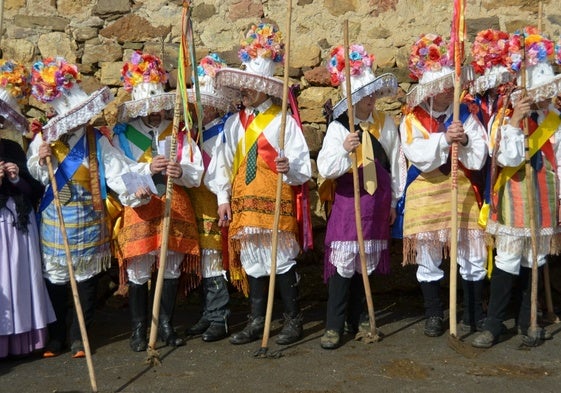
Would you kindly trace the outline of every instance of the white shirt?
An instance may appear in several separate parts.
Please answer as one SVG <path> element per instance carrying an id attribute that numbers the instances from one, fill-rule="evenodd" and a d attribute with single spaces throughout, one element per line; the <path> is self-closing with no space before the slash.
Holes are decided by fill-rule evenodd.
<path id="1" fill-rule="evenodd" d="M 407 159 L 422 172 L 431 172 L 447 162 L 451 146 L 447 143 L 444 132 L 434 133 L 429 133 L 429 137 L 425 139 L 425 134 L 413 125 L 412 138 L 411 143 L 407 143 L 407 128 L 404 118 L 400 125 L 400 129 L 403 151 Z M 476 116 L 471 113 L 463 125 L 464 131 L 467 135 L 469 140 L 467 146 L 458 145 L 458 159 L 467 169 L 474 170 L 478 170 L 482 168 L 486 160 L 488 152 L 487 139 L 486 132 L 484 127 Z M 432 111 L 432 115 L 435 119 L 442 115 L 446 115 L 446 120 L 453 114 L 453 106 L 451 105 L 443 112 Z"/>
<path id="2" fill-rule="evenodd" d="M 205 185 L 216 195 L 219 205 L 230 202 L 232 181 L 232 173 L 234 157 L 239 142 L 244 139 L 245 131 L 238 114 L 231 115 L 226 121 L 224 130 L 225 144 L 222 138 L 217 138 L 217 144 L 205 178 Z M 290 185 L 301 185 L 311 178 L 311 167 L 308 147 L 302 132 L 292 117 L 287 113 L 286 120 L 284 155 L 289 159 L 289 172 L 283 175 L 283 181 Z M 263 131 L 263 135 L 278 152 L 280 128 L 282 114 L 280 112 L 266 127 Z M 265 112 L 272 105 L 272 101 L 269 99 L 256 108 L 261 113 Z M 247 113 L 252 113 L 254 108 L 246 108 Z"/>

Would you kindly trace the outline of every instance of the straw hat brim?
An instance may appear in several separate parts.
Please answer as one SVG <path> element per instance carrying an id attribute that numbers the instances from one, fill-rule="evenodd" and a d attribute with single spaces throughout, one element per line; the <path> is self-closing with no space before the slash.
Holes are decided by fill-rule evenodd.
<path id="1" fill-rule="evenodd" d="M 141 99 L 128 101 L 120 105 L 118 109 L 117 121 L 125 123 L 134 118 L 147 116 L 152 113 L 159 112 L 163 110 L 170 110 L 174 109 L 176 97 L 176 93 L 169 93 L 159 94 Z"/>
<path id="2" fill-rule="evenodd" d="M 255 90 L 277 98 L 282 99 L 283 91 L 283 81 L 275 77 L 271 77 L 252 73 L 243 70 L 226 67 L 218 70 L 215 77 L 215 83 L 217 88 L 226 90 L 226 95 L 233 95 L 231 91 L 229 93 L 227 89 L 238 91 L 243 88 Z"/>
<path id="3" fill-rule="evenodd" d="M 397 94 L 398 81 L 394 74 L 386 73 L 377 77 L 371 82 L 362 86 L 351 94 L 351 101 L 353 106 L 365 97 L 369 95 L 374 94 L 376 98 L 380 98 L 384 97 L 393 96 Z M 347 96 L 338 102 L 333 108 L 333 119 L 337 118 L 348 109 Z"/>
<path id="4" fill-rule="evenodd" d="M 416 107 L 426 99 L 437 95 L 450 88 L 454 87 L 454 73 L 452 69 L 451 72 L 426 83 L 419 83 L 410 89 L 406 96 L 407 105 L 410 107 Z M 474 72 L 472 66 L 464 66 L 462 69 L 462 73 L 460 81 L 462 85 L 464 85 L 470 82 L 474 79 Z"/>
<path id="5" fill-rule="evenodd" d="M 67 112 L 61 115 L 58 115 L 50 119 L 43 127 L 43 134 L 44 138 L 48 143 L 57 140 L 60 136 L 77 127 L 85 124 L 104 109 L 113 99 L 113 95 L 108 87 L 104 87 L 89 95 L 88 98 L 72 108 Z"/>

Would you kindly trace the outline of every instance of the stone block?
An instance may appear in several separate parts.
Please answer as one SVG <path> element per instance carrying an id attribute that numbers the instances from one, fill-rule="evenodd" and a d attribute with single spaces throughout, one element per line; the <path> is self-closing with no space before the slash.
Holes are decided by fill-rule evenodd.
<path id="1" fill-rule="evenodd" d="M 89 40 L 98 36 L 98 29 L 94 27 L 90 27 L 84 26 L 86 27 L 78 27 L 73 29 L 72 34 L 73 38 L 77 41 L 79 42 L 83 42 Z"/>
<path id="2" fill-rule="evenodd" d="M 82 62 L 87 64 L 89 63 L 110 62 L 114 62 L 122 59 L 122 49 L 120 45 L 116 43 L 107 40 L 107 41 L 102 43 L 90 44 L 86 43 L 84 47 L 82 58 Z"/>
<path id="3" fill-rule="evenodd" d="M 69 23 L 69 19 L 61 17 L 53 16 L 46 17 L 42 16 L 35 16 L 20 14 L 14 16 L 14 23 L 16 26 L 35 29 L 37 28 L 41 28 L 54 31 L 64 31 Z"/>
<path id="4" fill-rule="evenodd" d="M 121 84 L 120 77 L 121 73 L 121 69 L 123 64 L 122 62 L 100 62 L 99 64 L 100 68 L 99 77 L 101 84 L 108 86 L 120 86 Z"/>
<path id="5" fill-rule="evenodd" d="M 117 20 L 113 23 L 100 31 L 100 35 L 109 38 L 114 38 L 118 40 L 118 42 L 141 42 L 148 41 L 167 36 L 171 30 L 171 27 L 161 26 L 156 27 L 152 26 L 148 20 L 135 14 L 129 14 Z"/>
<path id="6" fill-rule="evenodd" d="M 358 0 L 325 0 L 324 5 L 325 9 L 333 16 L 341 16 L 348 12 L 356 12 L 358 8 L 359 2 Z"/>
<path id="7" fill-rule="evenodd" d="M 122 14 L 130 12 L 130 4 L 129 0 L 97 0 L 96 4 L 92 11 L 94 15 L 98 15 L 103 16 L 115 14 Z"/>
<path id="8" fill-rule="evenodd" d="M 50 33 L 44 34 L 39 37 L 37 44 L 41 57 L 58 56 L 62 56 L 69 62 L 76 63 L 77 59 L 76 53 L 77 49 L 75 42 L 68 37 L 65 33 L 59 32 L 54 32 Z"/>
<path id="9" fill-rule="evenodd" d="M 233 1 L 231 5 L 229 6 L 227 14 L 228 19 L 235 21 L 240 19 L 253 18 L 257 20 L 261 18 L 264 15 L 262 2 L 260 2 L 249 0 L 241 0 L 239 1 Z"/>
<path id="10" fill-rule="evenodd" d="M 7 59 L 13 59 L 24 64 L 29 64 L 33 61 L 35 52 L 35 47 L 33 43 L 25 39 L 12 39 L 8 38 L 2 40 L 2 45 L 3 57 Z"/>

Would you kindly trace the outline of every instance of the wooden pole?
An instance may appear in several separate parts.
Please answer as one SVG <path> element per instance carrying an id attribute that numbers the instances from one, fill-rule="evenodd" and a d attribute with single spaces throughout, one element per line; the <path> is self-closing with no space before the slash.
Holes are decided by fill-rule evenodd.
<path id="1" fill-rule="evenodd" d="M 159 353 L 155 348 L 158 332 L 160 305 L 164 281 L 165 270 L 169 240 L 169 235 L 171 220 L 171 209 L 173 194 L 174 179 L 167 175 L 164 214 L 161 230 L 162 241 L 160 247 L 159 263 L 153 303 L 150 333 L 149 341 L 147 351 L 147 363 L 151 365 L 160 365 L 160 360 Z M 179 75 L 186 75 L 185 70 L 185 63 L 187 60 L 184 56 L 184 39 L 179 48 L 178 73 L 178 83 L 176 87 L 176 91 L 174 113 L 172 131 L 169 158 L 170 161 L 176 161 L 177 153 L 177 140 L 181 115 L 182 102 L 181 89 L 186 88 L 179 82 L 185 80 Z M 189 6 L 189 2 L 183 1 L 183 23 L 185 20 Z"/>
<path id="2" fill-rule="evenodd" d="M 278 174 L 277 177 L 275 207 L 272 235 L 272 243 L 271 260 L 269 282 L 268 296 L 263 335 L 260 349 L 255 354 L 256 357 L 263 357 L 267 354 L 269 340 L 275 290 L 276 270 L 277 265 L 278 231 L 279 224 L 282 193 L 283 178 L 282 174 Z M 287 21 L 285 49 L 282 102 L 281 113 L 281 122 L 279 136 L 279 158 L 284 155 L 286 120 L 288 104 L 289 78 L 290 52 L 291 30 L 292 6 L 292 0 L 288 0 L 287 7 Z"/>
<path id="3" fill-rule="evenodd" d="M 537 320 L 537 303 L 538 281 L 538 268 L 537 255 L 538 251 L 537 242 L 536 208 L 535 203 L 534 186 L 533 181 L 534 177 L 533 168 L 530 161 L 529 144 L 529 134 L 528 117 L 526 116 L 523 120 L 524 143 L 525 153 L 525 174 L 526 192 L 528 196 L 528 201 L 530 228 L 532 259 L 531 297 L 530 327 L 527 335 L 539 342 Z M 521 86 L 523 90 L 521 98 L 526 96 L 526 70 L 525 39 L 525 32 L 521 33 L 521 47 L 523 55 L 520 71 L 521 73 Z"/>
<path id="4" fill-rule="evenodd" d="M 361 209 L 360 202 L 360 183 L 359 179 L 356 152 L 351 153 L 354 196 L 355 219 L 361 266 L 361 273 L 367 302 L 370 330 L 366 337 L 362 337 L 362 331 L 358 333 L 356 338 L 363 338 L 365 342 L 377 341 L 381 340 L 377 333 L 374 308 L 366 261 L 366 257 L 362 227 Z M 349 132 L 355 133 L 354 120 L 354 109 L 352 101 L 352 94 L 350 77 L 349 44 L 348 20 L 344 20 L 344 44 L 345 66 L 345 86 L 347 94 L 347 109 L 349 121 Z"/>
<path id="5" fill-rule="evenodd" d="M 82 342 L 84 347 L 92 392 L 98 392 L 89 342 L 84 318 L 73 267 L 72 258 L 61 206 L 58 191 L 57 184 L 52 163 L 50 156 L 46 156 L 46 160 L 51 186 L 53 193 L 53 200 L 58 216 L 61 234 L 63 241 L 65 250 L 67 266 L 75 310 L 78 320 Z"/>

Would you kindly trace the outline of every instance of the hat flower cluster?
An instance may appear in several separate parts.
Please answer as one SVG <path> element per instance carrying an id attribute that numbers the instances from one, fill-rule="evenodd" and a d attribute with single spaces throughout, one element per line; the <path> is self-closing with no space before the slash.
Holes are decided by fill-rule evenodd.
<path id="1" fill-rule="evenodd" d="M 553 59 L 554 51 L 554 43 L 546 37 L 540 34 L 536 27 L 527 27 L 521 32 L 517 31 L 511 38 L 510 45 L 510 55 L 512 63 L 511 68 L 514 71 L 519 71 L 520 69 L 523 57 L 525 57 L 527 67 L 534 66 L 539 63 L 546 62 L 551 59 Z M 522 34 L 524 38 L 525 51 L 522 50 Z"/>
<path id="2" fill-rule="evenodd" d="M 375 61 L 375 58 L 373 54 L 368 54 L 363 46 L 358 44 L 352 44 L 349 48 L 349 60 L 350 76 L 356 76 L 361 75 L 365 69 L 370 69 Z M 345 79 L 345 57 L 344 46 L 337 46 L 331 50 L 329 62 L 327 64 L 327 68 L 331 75 L 331 82 L 332 86 L 339 86 Z"/>
<path id="3" fill-rule="evenodd" d="M 202 59 L 197 67 L 197 74 L 199 77 L 208 76 L 214 78 L 217 70 L 227 66 L 226 62 L 216 53 L 210 53 Z"/>
<path id="4" fill-rule="evenodd" d="M 478 33 L 471 48 L 472 56 L 473 60 L 472 65 L 477 74 L 484 74 L 486 70 L 490 69 L 495 66 L 503 66 L 507 68 L 511 65 L 511 57 L 509 56 L 510 36 L 508 33 L 502 31 L 491 29 L 487 29 Z"/>
<path id="5" fill-rule="evenodd" d="M 131 92 L 134 87 L 142 83 L 166 84 L 168 78 L 167 74 L 160 59 L 156 56 L 139 51 L 135 51 L 131 56 L 130 61 L 125 63 L 121 72 L 121 79 L 127 92 Z"/>
<path id="6" fill-rule="evenodd" d="M 29 95 L 30 89 L 29 80 L 30 82 L 30 75 L 26 67 L 11 60 L 0 59 L 0 88 L 5 90 L 15 99 L 19 101 L 23 99 Z"/>
<path id="7" fill-rule="evenodd" d="M 51 102 L 56 99 L 67 93 L 79 83 L 81 82 L 81 75 L 76 65 L 69 63 L 61 57 L 48 57 L 41 61 L 37 61 L 32 68 L 32 95 L 42 102 Z"/>
<path id="8" fill-rule="evenodd" d="M 422 35 L 412 47 L 409 60 L 410 77 L 414 80 L 419 80 L 426 71 L 439 71 L 444 67 L 449 67 L 453 66 L 453 58 L 450 56 L 447 42 L 440 36 L 432 33 Z"/>
<path id="9" fill-rule="evenodd" d="M 241 48 L 238 53 L 239 57 L 242 62 L 247 63 L 258 57 L 271 60 L 276 63 L 280 63 L 283 61 L 284 49 L 284 43 L 282 43 L 282 34 L 275 25 L 263 23 L 256 25 L 252 25 L 246 36 L 241 42 Z"/>
<path id="10" fill-rule="evenodd" d="M 555 55 L 555 62 L 556 64 L 561 65 L 561 36 L 560 38 L 555 45 L 554 53 Z"/>

